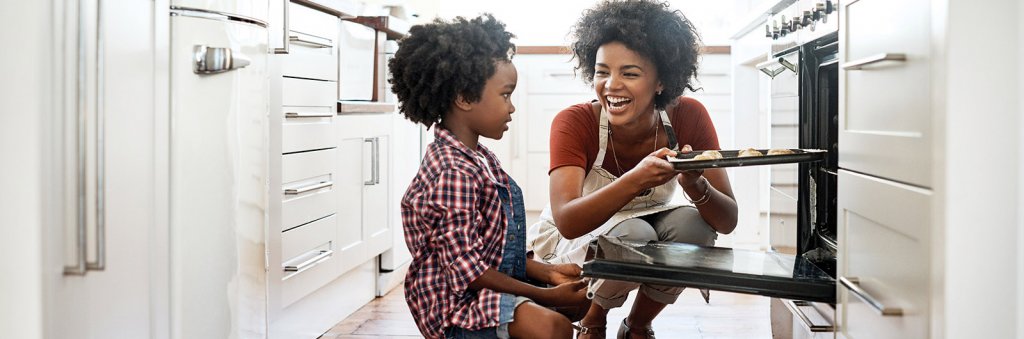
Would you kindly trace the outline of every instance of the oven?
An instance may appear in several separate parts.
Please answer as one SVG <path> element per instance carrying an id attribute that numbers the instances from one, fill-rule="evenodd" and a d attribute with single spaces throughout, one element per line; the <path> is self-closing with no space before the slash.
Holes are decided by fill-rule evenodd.
<path id="1" fill-rule="evenodd" d="M 806 1 L 795 3 L 777 13 L 766 27 L 765 38 L 772 40 L 769 60 L 756 66 L 772 80 L 766 92 L 770 103 L 770 135 L 773 148 L 823 149 L 828 151 L 825 160 L 817 162 L 771 166 L 770 171 L 769 217 L 770 243 L 776 250 L 791 251 L 819 267 L 832 278 L 836 278 L 836 260 L 838 249 L 836 210 L 838 131 L 838 32 L 834 4 L 830 1 L 812 3 L 815 11 L 800 11 L 812 5 Z"/>

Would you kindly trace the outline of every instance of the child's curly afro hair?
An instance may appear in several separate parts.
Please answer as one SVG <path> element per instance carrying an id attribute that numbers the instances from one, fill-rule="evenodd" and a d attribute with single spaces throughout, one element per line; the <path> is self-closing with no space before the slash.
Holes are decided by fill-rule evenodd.
<path id="1" fill-rule="evenodd" d="M 580 72 L 588 84 L 593 84 L 596 54 L 599 47 L 607 43 L 616 41 L 622 43 L 632 50 L 648 59 L 656 66 L 663 89 L 662 93 L 654 98 L 656 109 L 664 109 L 687 89 L 691 91 L 695 90 L 690 80 L 696 78 L 701 39 L 690 21 L 678 10 L 670 10 L 667 3 L 653 0 L 632 0 L 630 1 L 606 1 L 584 12 L 583 16 L 574 26 L 571 33 L 575 41 L 570 47 L 577 62 L 576 70 Z"/>
<path id="2" fill-rule="evenodd" d="M 388 64 L 390 69 L 392 89 L 400 102 L 399 111 L 415 123 L 421 123 L 429 127 L 441 121 L 459 95 L 471 102 L 479 101 L 486 81 L 495 73 L 497 61 L 510 61 L 516 49 L 510 40 L 515 36 L 505 30 L 505 25 L 488 13 L 473 19 L 458 17 L 449 22 L 436 18 L 432 23 L 413 26 L 408 36 L 399 41 L 399 49 Z"/>

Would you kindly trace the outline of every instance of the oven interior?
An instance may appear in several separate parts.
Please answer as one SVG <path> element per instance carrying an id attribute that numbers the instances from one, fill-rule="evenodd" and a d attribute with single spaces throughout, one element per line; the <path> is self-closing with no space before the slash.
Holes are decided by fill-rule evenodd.
<path id="1" fill-rule="evenodd" d="M 837 34 L 833 33 L 799 46 L 800 61 L 799 88 L 799 148 L 829 150 L 825 161 L 800 164 L 798 170 L 797 242 L 797 253 L 832 276 L 836 278 L 836 259 L 838 250 L 837 215 L 837 199 L 838 101 L 838 45 Z"/>

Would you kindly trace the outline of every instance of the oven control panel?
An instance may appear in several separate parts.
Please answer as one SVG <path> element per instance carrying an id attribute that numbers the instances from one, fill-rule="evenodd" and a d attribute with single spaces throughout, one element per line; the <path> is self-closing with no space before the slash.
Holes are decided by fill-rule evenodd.
<path id="1" fill-rule="evenodd" d="M 771 39 L 781 45 L 798 45 L 829 33 L 838 31 L 838 0 L 799 0 L 772 15 L 765 25 L 765 37 Z"/>

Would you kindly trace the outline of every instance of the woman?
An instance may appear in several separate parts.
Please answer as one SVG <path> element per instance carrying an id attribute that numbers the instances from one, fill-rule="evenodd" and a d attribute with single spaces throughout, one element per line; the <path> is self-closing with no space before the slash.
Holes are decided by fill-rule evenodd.
<path id="1" fill-rule="evenodd" d="M 705 108 L 696 100 L 680 96 L 685 89 L 694 90 L 691 80 L 696 76 L 700 39 L 691 24 L 680 11 L 669 10 L 667 4 L 650 0 L 639 1 L 605 2 L 587 11 L 573 28 L 574 42 L 571 47 L 585 81 L 592 84 L 598 99 L 594 102 L 575 105 L 559 112 L 551 126 L 550 205 L 541 215 L 541 220 L 530 228 L 528 243 L 535 255 L 550 263 L 583 263 L 587 244 L 597 236 L 606 235 L 634 241 L 667 241 L 712 245 L 718 233 L 728 234 L 736 227 L 737 209 L 727 174 L 723 169 L 677 172 L 665 158 L 679 152 L 720 149 L 717 134 Z M 608 309 L 621 306 L 631 290 L 639 288 L 639 293 L 629 315 L 619 327 L 618 338 L 652 338 L 651 321 L 666 305 L 676 300 L 683 288 L 604 280 L 598 280 L 589 287 L 594 300 L 581 322 L 580 338 L 604 338 Z M 677 188 L 681 188 L 690 203 L 672 199 Z"/>

